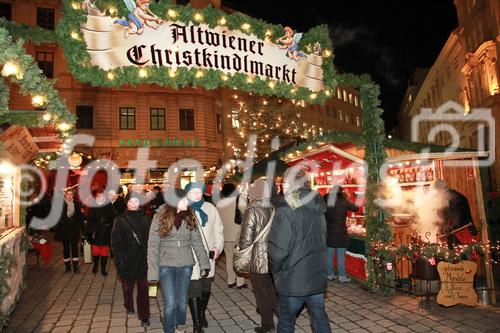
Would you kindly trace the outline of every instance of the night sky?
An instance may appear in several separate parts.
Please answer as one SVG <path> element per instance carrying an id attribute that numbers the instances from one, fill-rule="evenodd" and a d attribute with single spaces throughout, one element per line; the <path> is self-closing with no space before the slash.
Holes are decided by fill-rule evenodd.
<path id="1" fill-rule="evenodd" d="M 452 0 L 430 0 L 408 1 L 381 0 L 375 1 L 304 1 L 300 2 L 260 0 L 230 0 L 222 3 L 237 10 L 270 23 L 288 25 L 298 31 L 306 32 L 312 27 L 322 24 L 328 24 L 334 47 L 335 65 L 345 71 L 358 74 L 367 73 L 381 86 L 381 97 L 387 131 L 397 125 L 396 116 L 402 101 L 409 77 L 417 67 L 429 67 L 433 64 L 449 35 L 457 26 L 456 10 Z M 268 6 L 272 1 L 273 7 Z"/>

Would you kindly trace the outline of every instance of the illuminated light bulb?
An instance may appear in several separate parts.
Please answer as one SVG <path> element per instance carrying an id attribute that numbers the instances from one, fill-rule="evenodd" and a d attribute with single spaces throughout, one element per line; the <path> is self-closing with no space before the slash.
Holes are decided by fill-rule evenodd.
<path id="1" fill-rule="evenodd" d="M 198 70 L 195 75 L 196 78 L 200 78 L 204 76 L 204 74 L 202 70 Z"/>
<path id="2" fill-rule="evenodd" d="M 1 74 L 2 76 L 7 77 L 13 75 L 18 76 L 20 72 L 18 65 L 12 62 L 9 61 L 4 64 Z"/>
<path id="3" fill-rule="evenodd" d="M 36 107 L 40 107 L 44 105 L 47 101 L 45 96 L 40 95 L 36 95 L 32 97 L 32 105 Z"/>
<path id="4" fill-rule="evenodd" d="M 174 10 L 173 9 L 169 9 L 167 12 L 167 15 L 172 18 L 173 18 L 173 19 L 177 17 L 178 13 Z"/>
<path id="5" fill-rule="evenodd" d="M 141 68 L 138 73 L 139 77 L 144 78 L 148 76 L 148 73 L 146 69 L 145 68 Z"/>
<path id="6" fill-rule="evenodd" d="M 416 164 L 420 164 L 421 162 L 421 160 L 416 160 Z"/>
<path id="7" fill-rule="evenodd" d="M 168 72 L 169 77 L 174 78 L 177 74 L 176 72 L 178 71 L 175 69 L 169 69 Z"/>
<path id="8" fill-rule="evenodd" d="M 331 95 L 331 91 L 330 90 L 326 90 L 325 93 L 328 97 L 329 96 Z"/>
<path id="9" fill-rule="evenodd" d="M 317 94 L 316 93 L 312 93 L 311 95 L 310 93 L 310 98 L 312 99 L 316 99 L 317 98 Z"/>
<path id="10" fill-rule="evenodd" d="M 198 22 L 202 21 L 203 20 L 203 16 L 199 13 L 196 13 L 194 16 L 194 20 Z"/>
<path id="11" fill-rule="evenodd" d="M 268 85 L 272 90 L 274 88 L 276 84 L 274 84 L 276 83 L 272 81 L 268 83 Z"/>
<path id="12" fill-rule="evenodd" d="M 116 9 L 114 7 L 110 7 L 108 11 L 110 14 L 111 15 L 117 14 L 116 13 Z"/>
<path id="13" fill-rule="evenodd" d="M 115 74 L 111 71 L 110 70 L 107 74 L 107 78 L 112 81 L 113 80 L 115 79 Z"/>
<path id="14" fill-rule="evenodd" d="M 243 23 L 245 24 L 241 24 L 243 25 L 241 26 L 243 30 L 248 31 L 251 27 L 252 26 L 248 23 Z"/>
<path id="15" fill-rule="evenodd" d="M 221 79 L 224 81 L 226 81 L 230 78 L 228 76 L 224 74 L 224 75 L 221 76 Z"/>
<path id="16" fill-rule="evenodd" d="M 72 31 L 70 35 L 71 37 L 72 38 L 76 40 L 78 40 L 80 38 L 78 32 L 74 31 Z"/>
<path id="17" fill-rule="evenodd" d="M 80 9 L 80 5 L 76 2 L 72 2 L 71 7 L 75 10 L 76 10 Z"/>
<path id="18" fill-rule="evenodd" d="M 68 131 L 71 127 L 72 126 L 64 122 L 58 125 L 59 130 L 64 131 L 62 132 Z M 65 146 L 64 144 L 63 146 Z"/>
<path id="19" fill-rule="evenodd" d="M 224 25 L 228 22 L 227 21 L 225 17 L 221 17 L 218 22 L 220 25 Z"/>
<path id="20" fill-rule="evenodd" d="M 51 120 L 52 117 L 50 113 L 45 113 L 42 118 L 43 118 L 43 120 L 47 122 Z"/>
<path id="21" fill-rule="evenodd" d="M 267 105 L 268 103 L 268 101 L 267 100 L 263 100 L 263 105 Z"/>
<path id="22" fill-rule="evenodd" d="M 292 88 L 290 92 L 293 94 L 296 94 L 294 93 L 298 90 L 296 88 Z"/>
<path id="23" fill-rule="evenodd" d="M 247 76 L 246 82 L 249 83 L 253 83 L 253 78 L 249 76 L 248 78 Z"/>
<path id="24" fill-rule="evenodd" d="M 323 53 L 323 56 L 326 58 L 330 57 L 332 53 L 331 50 L 327 49 L 325 49 Z"/>
<path id="25" fill-rule="evenodd" d="M 270 37 L 272 35 L 272 31 L 268 29 L 269 30 L 266 30 L 265 36 L 268 37 Z"/>

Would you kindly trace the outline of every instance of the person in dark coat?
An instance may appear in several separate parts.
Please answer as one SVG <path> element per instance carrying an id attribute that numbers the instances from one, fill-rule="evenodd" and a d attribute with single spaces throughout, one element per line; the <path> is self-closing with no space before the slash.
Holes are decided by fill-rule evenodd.
<path id="1" fill-rule="evenodd" d="M 150 204 L 150 208 L 153 215 L 154 215 L 159 208 L 159 207 L 165 203 L 164 195 L 162 190 L 161 187 L 157 186 L 154 186 L 153 189 L 154 197 Z"/>
<path id="2" fill-rule="evenodd" d="M 137 294 L 137 301 L 138 315 L 144 327 L 149 326 L 150 310 L 148 291 L 147 268 L 147 256 L 148 238 L 151 219 L 141 211 L 139 210 L 140 200 L 133 193 L 127 204 L 127 211 L 116 218 L 113 227 L 111 237 L 111 244 L 117 268 L 118 274 L 121 280 L 124 300 L 124 306 L 129 314 L 134 313 L 134 304 L 133 300 L 134 288 L 136 284 L 138 289 Z"/>
<path id="3" fill-rule="evenodd" d="M 447 184 L 442 180 L 437 180 L 434 184 L 435 189 L 443 191 L 448 201 L 447 205 L 441 209 L 439 213 L 444 222 L 443 233 L 448 235 L 447 239 L 449 248 L 452 248 L 457 245 L 462 245 L 471 243 L 476 240 L 477 230 L 474 224 L 468 199 L 461 193 L 453 189 L 449 188 Z M 453 231 L 470 224 L 470 226 L 457 232 Z"/>
<path id="4" fill-rule="evenodd" d="M 354 203 L 350 202 L 342 186 L 334 186 L 331 191 L 331 198 L 329 193 L 323 197 L 327 206 L 326 218 L 327 224 L 327 242 L 328 280 L 332 280 L 337 278 L 334 271 L 333 262 L 334 252 L 337 258 L 338 280 L 342 283 L 351 282 L 351 279 L 346 275 L 345 264 L 345 255 L 349 242 L 349 238 L 347 230 L 346 221 L 348 211 L 356 212 L 359 208 Z M 333 198 L 332 202 L 328 201 Z"/>
<path id="5" fill-rule="evenodd" d="M 74 273 L 79 273 L 79 267 L 78 263 L 79 259 L 79 248 L 78 243 L 84 231 L 84 222 L 85 218 L 81 211 L 81 206 L 74 198 L 74 194 L 72 190 L 67 190 L 64 194 L 63 211 L 56 227 L 56 233 L 55 238 L 63 242 L 63 257 L 66 268 L 66 272 L 71 272 L 71 261 L 73 264 L 73 269 Z"/>
<path id="6" fill-rule="evenodd" d="M 324 295 L 327 286 L 326 231 L 326 223 L 325 218 L 326 206 L 324 201 L 318 193 L 306 187 L 306 183 L 309 177 L 305 171 L 292 168 L 285 172 L 283 185 L 285 198 L 285 204 L 277 207 L 268 240 L 268 255 L 269 265 L 279 297 L 279 305 L 278 332 L 293 332 L 297 315 L 305 303 L 309 309 L 311 324 L 313 332 L 329 333 L 331 329 L 327 314 L 325 310 Z"/>
<path id="7" fill-rule="evenodd" d="M 107 203 L 103 192 L 97 192 L 95 201 L 89 210 L 86 237 L 91 245 L 91 250 L 94 264 L 92 271 L 96 275 L 100 261 L 101 263 L 101 273 L 103 276 L 107 276 L 107 265 L 110 251 L 111 233 L 112 226 L 115 215 L 115 211 L 110 202 Z"/>
<path id="8" fill-rule="evenodd" d="M 116 191 L 112 190 L 111 189 L 108 193 L 108 199 L 110 202 L 114 211 L 114 218 L 121 214 L 125 212 L 127 208 L 124 198 L 118 194 L 117 193 Z"/>

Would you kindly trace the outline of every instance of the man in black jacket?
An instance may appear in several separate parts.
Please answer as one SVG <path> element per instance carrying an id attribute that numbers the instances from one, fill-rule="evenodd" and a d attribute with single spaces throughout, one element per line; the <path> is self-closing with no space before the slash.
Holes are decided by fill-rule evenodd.
<path id="1" fill-rule="evenodd" d="M 139 209 L 140 201 L 133 193 L 127 203 L 127 211 L 116 218 L 113 227 L 111 237 L 111 244 L 113 251 L 119 277 L 121 278 L 124 300 L 124 306 L 129 314 L 134 313 L 134 304 L 133 300 L 134 288 L 136 284 L 138 289 L 137 294 L 137 299 L 138 315 L 143 327 L 149 326 L 150 308 L 148 293 L 147 268 L 147 251 L 149 231 L 151 222 L 150 218 Z"/>
<path id="2" fill-rule="evenodd" d="M 325 217 L 326 207 L 324 200 L 315 192 L 305 186 L 308 176 L 303 170 L 292 168 L 285 173 L 283 186 L 285 197 L 285 202 L 278 206 L 271 229 L 268 241 L 268 252 L 269 264 L 279 296 L 279 309 L 278 332 L 283 333 L 294 332 L 296 316 L 306 302 L 310 313 L 312 330 L 317 333 L 329 333 L 331 330 L 324 303 L 324 293 L 327 283 L 326 239 L 325 241 L 326 227 Z"/>

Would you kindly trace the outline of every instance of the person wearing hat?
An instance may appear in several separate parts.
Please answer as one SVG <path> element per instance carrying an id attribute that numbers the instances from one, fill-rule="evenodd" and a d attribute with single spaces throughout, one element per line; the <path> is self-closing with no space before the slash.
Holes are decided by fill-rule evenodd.
<path id="1" fill-rule="evenodd" d="M 202 236 L 206 252 L 210 254 L 210 271 L 206 279 L 200 273 L 199 263 L 197 262 L 194 266 L 188 293 L 189 299 L 189 305 L 194 326 L 200 325 L 199 332 L 202 331 L 201 327 L 208 327 L 205 313 L 209 301 L 211 290 L 211 285 L 215 272 L 215 261 L 223 250 L 224 246 L 224 226 L 218 211 L 214 205 L 205 201 L 203 196 L 205 185 L 202 183 L 188 183 L 185 188 L 190 206 L 195 212 Z"/>
<path id="2" fill-rule="evenodd" d="M 347 230 L 346 221 L 348 211 L 357 212 L 359 208 L 354 203 L 350 202 L 342 186 L 336 185 L 331 189 L 331 193 L 327 194 L 323 197 L 327 205 L 326 217 L 327 225 L 327 240 L 328 280 L 333 280 L 337 278 L 337 276 L 334 271 L 333 262 L 334 252 L 337 258 L 337 265 L 339 282 L 344 283 L 350 282 L 352 280 L 346 275 L 345 262 L 345 255 L 349 242 L 349 238 Z"/>
<path id="3" fill-rule="evenodd" d="M 166 193 L 166 203 L 159 208 L 153 219 L 149 234 L 148 249 L 148 279 L 151 284 L 159 281 L 164 299 L 164 333 L 185 332 L 187 293 L 195 261 L 193 251 L 201 268 L 201 278 L 206 277 L 210 270 L 210 264 L 207 252 L 205 250 L 202 238 L 194 210 L 188 204 L 185 191 L 178 189 L 169 189 Z"/>
<path id="4" fill-rule="evenodd" d="M 117 268 L 118 275 L 122 283 L 124 306 L 128 314 L 134 314 L 134 308 L 133 296 L 135 284 L 137 286 L 137 300 L 138 316 L 143 327 L 149 326 L 150 310 L 150 306 L 148 293 L 147 266 L 148 235 L 151 221 L 149 217 L 140 210 L 140 200 L 137 194 L 132 193 L 127 203 L 127 210 L 116 218 L 114 222 L 111 234 L 111 244 Z"/>

